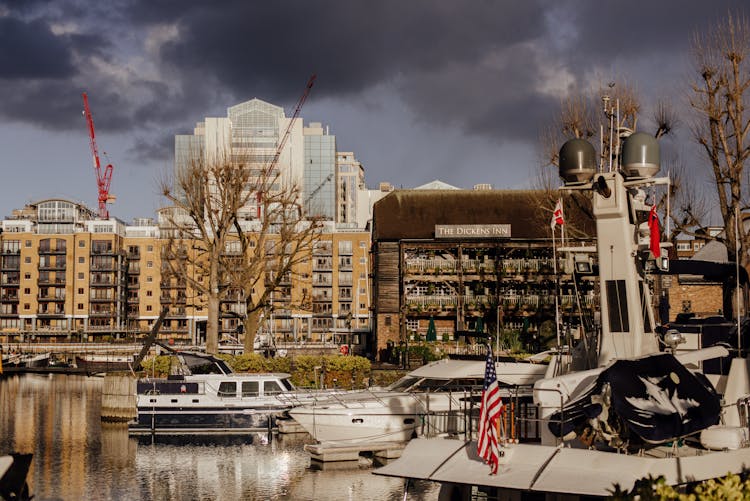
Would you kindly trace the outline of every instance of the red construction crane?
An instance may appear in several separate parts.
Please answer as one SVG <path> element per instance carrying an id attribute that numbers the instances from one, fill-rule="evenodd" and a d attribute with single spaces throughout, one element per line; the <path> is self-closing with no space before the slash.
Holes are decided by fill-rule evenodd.
<path id="1" fill-rule="evenodd" d="M 113 165 L 109 163 L 102 170 L 96 142 L 93 118 L 89 107 L 87 95 L 84 91 L 82 95 L 84 106 L 84 113 L 88 126 L 90 141 L 90 145 L 93 157 L 93 161 L 96 177 L 98 192 L 98 213 L 100 218 L 109 219 L 109 214 L 106 205 L 108 203 L 114 201 L 114 196 L 110 195 L 109 192 L 113 171 Z"/>
<path id="2" fill-rule="evenodd" d="M 308 96 L 316 78 L 316 74 L 312 74 L 307 83 L 303 93 L 296 104 L 294 112 L 290 119 L 287 127 L 278 145 L 274 156 L 270 163 L 264 169 L 266 175 L 270 175 L 275 167 L 291 132 L 295 120 L 299 115 L 301 109 Z M 261 207 L 262 193 L 258 192 L 257 195 L 257 217 L 261 218 Z"/>

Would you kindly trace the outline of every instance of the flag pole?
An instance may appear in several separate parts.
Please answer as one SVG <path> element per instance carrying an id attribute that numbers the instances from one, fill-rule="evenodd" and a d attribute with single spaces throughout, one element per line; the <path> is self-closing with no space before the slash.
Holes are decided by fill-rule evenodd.
<path id="1" fill-rule="evenodd" d="M 553 273 L 556 279 L 555 300 L 555 316 L 556 336 L 558 349 L 561 349 L 560 329 L 559 306 L 559 278 L 557 270 L 556 243 L 555 245 L 555 226 L 552 226 L 551 230 L 552 230 L 553 258 Z"/>

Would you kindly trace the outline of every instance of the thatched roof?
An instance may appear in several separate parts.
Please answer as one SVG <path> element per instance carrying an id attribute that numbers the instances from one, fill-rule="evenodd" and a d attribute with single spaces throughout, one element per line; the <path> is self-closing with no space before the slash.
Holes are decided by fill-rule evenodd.
<path id="1" fill-rule="evenodd" d="M 396 190 L 375 203 L 373 215 L 373 240 L 430 239 L 434 238 L 435 225 L 510 224 L 512 239 L 540 239 L 551 238 L 550 223 L 555 194 L 537 190 Z M 566 220 L 575 221 L 589 236 L 594 234 L 594 222 L 571 204 L 565 203 Z"/>

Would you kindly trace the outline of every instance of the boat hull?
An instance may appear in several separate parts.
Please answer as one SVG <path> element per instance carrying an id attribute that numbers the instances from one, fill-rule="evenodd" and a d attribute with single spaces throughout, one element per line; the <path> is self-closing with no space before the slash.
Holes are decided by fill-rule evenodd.
<path id="1" fill-rule="evenodd" d="M 136 422 L 129 425 L 129 434 L 208 434 L 212 433 L 229 434 L 238 434 L 261 431 L 272 430 L 276 425 L 276 419 L 287 411 L 283 408 L 275 409 L 229 409 L 217 407 L 213 408 L 178 409 L 170 408 L 155 408 L 149 409 L 139 408 Z"/>
<path id="2" fill-rule="evenodd" d="M 112 358 L 100 357 L 95 358 L 80 356 L 76 356 L 76 366 L 81 369 L 84 369 L 90 372 L 105 372 L 128 371 L 131 369 L 132 359 L 127 357 L 110 357 Z"/>
<path id="3" fill-rule="evenodd" d="M 340 403 L 329 405 L 311 405 L 292 409 L 289 414 L 317 440 L 322 443 L 341 444 L 352 444 L 369 442 L 398 441 L 407 441 L 422 433 L 424 421 L 421 417 L 430 413 L 439 412 L 443 413 L 451 409 L 458 411 L 459 407 L 449 394 L 418 395 L 414 394 L 406 394 L 395 396 L 388 396 L 373 394 L 368 400 L 340 399 Z"/>

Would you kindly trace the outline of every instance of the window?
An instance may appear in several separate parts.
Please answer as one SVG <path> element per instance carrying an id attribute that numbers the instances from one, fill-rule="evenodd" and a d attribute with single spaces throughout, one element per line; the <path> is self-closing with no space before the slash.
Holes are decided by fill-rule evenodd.
<path id="1" fill-rule="evenodd" d="M 33 245 L 32 244 L 31 240 L 26 240 L 25 243 L 25 247 L 29 248 Z"/>
<path id="2" fill-rule="evenodd" d="M 30 256 L 26 256 L 24 260 L 24 262 L 28 264 L 31 263 L 31 258 Z"/>
<path id="3" fill-rule="evenodd" d="M 77 290 L 80 295 L 84 294 L 84 288 L 78 288 Z"/>
<path id="4" fill-rule="evenodd" d="M 352 253 L 352 241 L 344 240 L 340 241 L 339 242 L 339 254 L 347 254 L 351 255 Z"/>
<path id="5" fill-rule="evenodd" d="M 81 256 L 80 258 L 79 256 L 78 262 L 81 264 L 85 263 L 85 258 Z"/>
<path id="6" fill-rule="evenodd" d="M 225 381 L 220 383 L 218 393 L 219 397 L 235 397 L 237 392 L 236 382 L 229 382 Z"/>
<path id="7" fill-rule="evenodd" d="M 151 276 L 147 276 L 146 278 L 146 282 L 149 283 L 153 282 L 153 277 Z"/>
<path id="8" fill-rule="evenodd" d="M 147 305 L 146 307 L 146 311 L 152 311 L 152 307 L 151 305 Z"/>
<path id="9" fill-rule="evenodd" d="M 25 303 L 24 306 L 24 310 L 30 310 L 30 305 L 29 303 Z"/>
<path id="10" fill-rule="evenodd" d="M 31 274 L 29 273 L 25 273 L 24 275 L 24 279 L 26 280 L 30 280 L 31 278 Z"/>
<path id="11" fill-rule="evenodd" d="M 387 326 L 391 326 L 391 316 L 385 316 L 384 321 L 385 325 Z"/>
<path id="12" fill-rule="evenodd" d="M 419 328 L 419 320 L 417 319 L 407 319 L 406 322 L 406 326 L 408 331 L 418 332 Z"/>
<path id="13" fill-rule="evenodd" d="M 149 290 L 145 292 L 147 297 L 152 297 L 153 295 L 153 291 Z"/>
<path id="14" fill-rule="evenodd" d="M 24 288 L 24 294 L 29 295 L 31 292 L 30 288 Z"/>
<path id="15" fill-rule="evenodd" d="M 20 253 L 20 240 L 7 240 L 2 242 L 2 248 L 4 253 L 11 253 L 16 254 Z"/>
<path id="16" fill-rule="evenodd" d="M 264 395 L 276 395 L 282 393 L 282 389 L 278 382 L 274 381 L 264 381 Z"/>
<path id="17" fill-rule="evenodd" d="M 149 268 L 153 268 L 153 261 L 147 261 L 146 265 L 148 269 Z"/>
<path id="18" fill-rule="evenodd" d="M 153 245 L 147 245 L 147 252 L 153 252 Z"/>
<path id="19" fill-rule="evenodd" d="M 676 247 L 678 251 L 690 251 L 691 247 L 691 246 L 690 242 L 678 242 Z"/>
<path id="20" fill-rule="evenodd" d="M 84 304 L 82 303 L 78 303 L 77 305 L 77 309 L 79 310 L 83 310 L 84 308 Z"/>
<path id="21" fill-rule="evenodd" d="M 79 280 L 83 280 L 84 278 L 84 274 L 83 272 L 79 272 L 77 276 L 77 277 Z"/>
<path id="22" fill-rule="evenodd" d="M 81 248 L 85 247 L 86 242 L 84 240 L 80 240 L 79 243 L 79 247 Z"/>
<path id="23" fill-rule="evenodd" d="M 259 385 L 258 381 L 243 381 L 242 384 L 242 397 L 257 397 L 259 394 Z"/>

